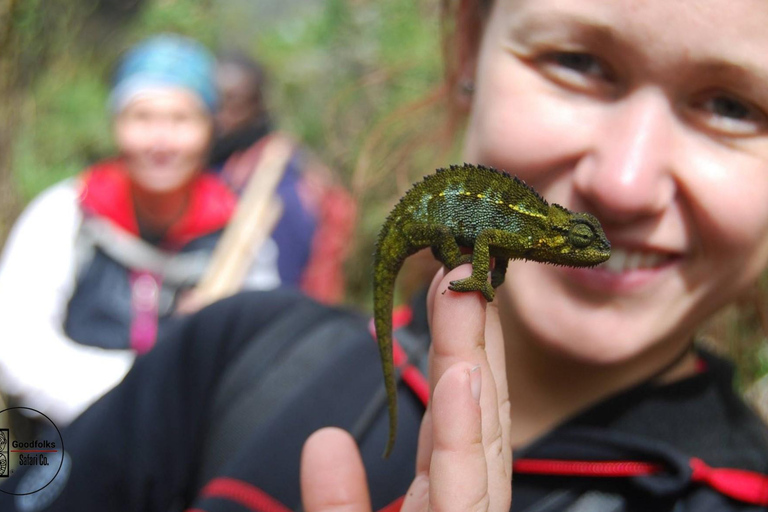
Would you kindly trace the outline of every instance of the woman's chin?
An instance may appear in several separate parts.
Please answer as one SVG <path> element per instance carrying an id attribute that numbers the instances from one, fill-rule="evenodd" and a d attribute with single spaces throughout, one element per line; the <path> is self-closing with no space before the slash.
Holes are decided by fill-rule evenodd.
<path id="1" fill-rule="evenodd" d="M 525 337 L 540 345 L 553 355 L 595 365 L 619 364 L 636 356 L 670 335 L 680 313 L 681 301 L 659 301 L 659 296 L 675 296 L 679 281 L 663 276 L 669 269 L 652 270 L 640 269 L 618 275 L 600 268 L 580 269 L 546 266 L 536 266 L 527 268 L 520 268 L 504 293 L 510 301 L 511 313 L 525 333 Z"/>
<path id="2" fill-rule="evenodd" d="M 160 195 L 172 194 L 185 189 L 191 182 L 195 174 L 185 170 L 181 171 L 170 169 L 152 169 L 132 176 L 132 182 L 147 194 Z"/>
<path id="3" fill-rule="evenodd" d="M 651 333 L 633 332 L 631 325 L 626 328 L 608 327 L 604 329 L 594 329 L 591 325 L 573 326 L 571 321 L 566 329 L 552 324 L 558 321 L 554 317 L 551 323 L 540 322 L 536 325 L 532 323 L 529 327 L 533 332 L 538 344 L 548 352 L 550 357 L 555 357 L 593 366 L 606 366 L 620 364 L 631 359 L 647 348 L 652 343 L 644 342 L 644 339 L 649 339 Z"/>

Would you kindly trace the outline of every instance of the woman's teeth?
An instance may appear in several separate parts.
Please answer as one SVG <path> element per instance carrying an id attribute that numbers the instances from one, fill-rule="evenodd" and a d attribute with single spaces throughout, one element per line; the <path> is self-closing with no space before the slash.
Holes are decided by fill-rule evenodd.
<path id="1" fill-rule="evenodd" d="M 621 273 L 634 270 L 652 268 L 657 267 L 670 259 L 669 255 L 656 252 L 631 251 L 617 248 L 613 248 L 609 259 L 600 266 L 606 270 L 613 273 Z"/>

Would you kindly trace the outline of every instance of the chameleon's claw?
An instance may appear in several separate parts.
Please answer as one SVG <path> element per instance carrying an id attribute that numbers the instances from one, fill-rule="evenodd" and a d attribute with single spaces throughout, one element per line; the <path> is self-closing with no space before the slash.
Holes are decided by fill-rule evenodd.
<path id="1" fill-rule="evenodd" d="M 463 292 L 480 291 L 488 302 L 493 301 L 495 293 L 491 285 L 485 280 L 476 279 L 471 276 L 463 279 L 451 281 L 449 287 L 450 290 L 458 292 Z"/>

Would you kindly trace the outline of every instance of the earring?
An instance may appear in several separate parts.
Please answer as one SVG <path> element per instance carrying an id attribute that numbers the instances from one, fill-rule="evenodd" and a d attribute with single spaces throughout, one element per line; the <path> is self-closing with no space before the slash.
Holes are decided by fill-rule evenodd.
<path id="1" fill-rule="evenodd" d="M 463 79 L 459 81 L 459 89 L 462 94 L 466 96 L 471 96 L 475 91 L 475 85 L 473 80 L 469 79 Z"/>

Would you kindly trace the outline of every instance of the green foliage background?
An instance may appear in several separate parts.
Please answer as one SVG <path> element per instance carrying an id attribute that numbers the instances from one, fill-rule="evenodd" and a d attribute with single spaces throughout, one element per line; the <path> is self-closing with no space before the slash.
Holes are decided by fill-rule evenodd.
<path id="1" fill-rule="evenodd" d="M 314 3 L 314 8 L 238 38 L 247 41 L 242 49 L 260 59 L 271 75 L 269 99 L 281 128 L 308 144 L 349 183 L 365 135 L 392 110 L 424 95 L 439 82 L 441 74 L 436 3 L 407 0 L 382 0 L 372 1 L 330 0 Z M 231 47 L 226 41 L 227 27 L 216 22 L 222 18 L 216 3 L 193 0 L 148 0 L 136 16 L 117 24 L 105 35 L 92 11 L 71 9 L 58 34 L 52 37 L 44 69 L 38 71 L 21 104 L 22 122 L 16 138 L 13 168 L 20 196 L 27 201 L 49 185 L 113 151 L 106 103 L 110 67 L 123 49 L 148 35 L 168 31 L 194 36 L 214 50 Z"/>

